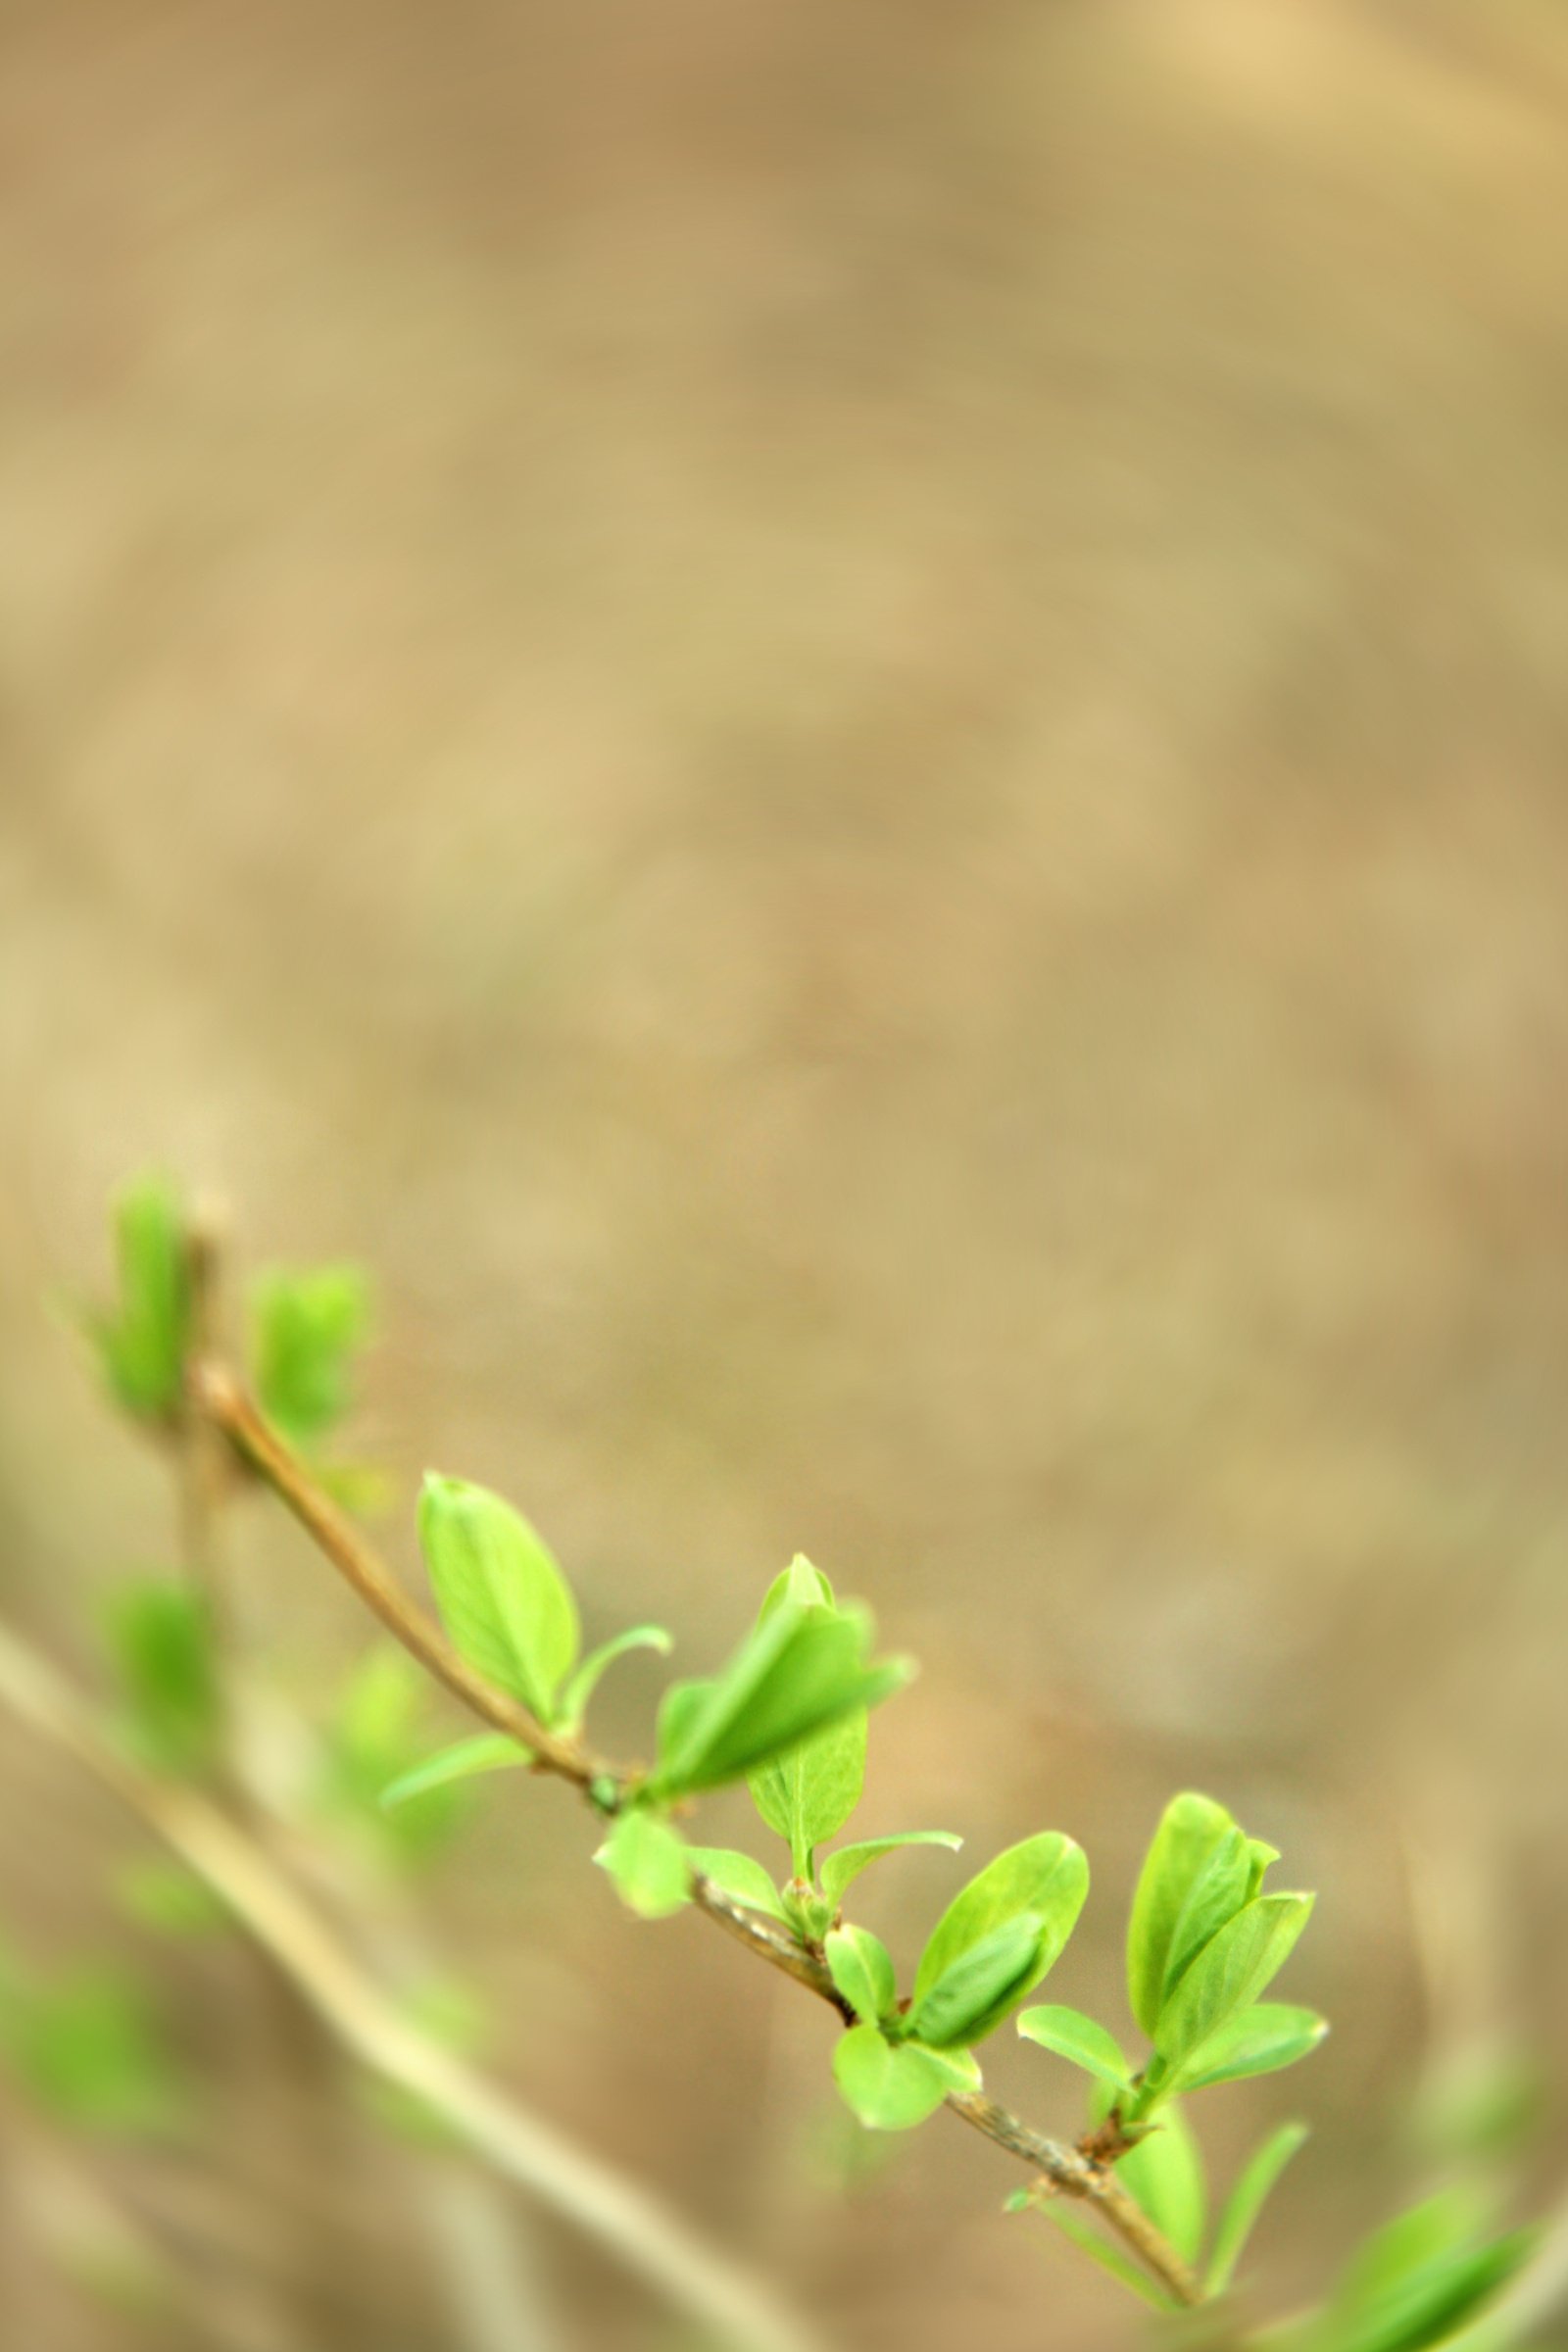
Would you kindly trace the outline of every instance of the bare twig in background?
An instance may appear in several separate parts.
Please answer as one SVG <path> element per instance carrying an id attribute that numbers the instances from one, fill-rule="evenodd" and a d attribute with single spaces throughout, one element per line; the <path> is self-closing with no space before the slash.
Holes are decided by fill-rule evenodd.
<path id="1" fill-rule="evenodd" d="M 550 1735 L 511 1696 L 491 1684 L 454 1651 L 432 1619 L 409 1598 L 369 1544 L 315 1482 L 306 1468 L 266 1422 L 234 1375 L 223 1365 L 208 1361 L 192 1367 L 192 1399 L 292 1512 L 358 1594 L 412 1654 L 484 1721 L 532 1749 L 537 1769 L 558 1776 L 612 1807 L 634 1777 L 582 1747 Z M 983 2095 L 954 2092 L 945 2103 L 954 2114 L 1037 2172 L 1057 2193 L 1088 2201 L 1181 2305 L 1195 2305 L 1202 2298 L 1191 2269 L 1126 2191 L 1108 2164 L 1073 2147 L 1043 2136 Z M 782 1929 L 733 1901 L 699 1873 L 693 1873 L 692 1897 L 699 1908 L 760 1956 L 825 2001 L 848 2023 L 851 2015 L 822 1961 Z"/>
<path id="2" fill-rule="evenodd" d="M 738 2352 L 819 2352 L 819 2340 L 748 2273 L 695 2237 L 680 2218 L 521 2108 L 409 2024 L 255 1840 L 200 1793 L 160 1780 L 117 1753 L 102 1737 L 87 1706 L 15 1634 L 0 1626 L 0 1698 L 28 1726 L 74 1756 L 138 1814 L 223 1901 L 250 1935 L 270 1952 L 348 2051 L 381 2077 L 428 2103 L 458 2136 L 506 2176 L 601 2244 L 658 2294 Z"/>

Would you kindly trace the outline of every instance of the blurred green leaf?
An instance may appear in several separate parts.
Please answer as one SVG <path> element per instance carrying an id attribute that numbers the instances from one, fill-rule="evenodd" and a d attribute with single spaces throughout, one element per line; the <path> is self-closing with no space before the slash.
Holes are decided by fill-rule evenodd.
<path id="1" fill-rule="evenodd" d="M 643 1919 L 658 1919 L 674 1913 L 690 1900 L 690 1869 L 687 1849 L 676 1832 L 666 1822 L 643 1808 L 634 1808 L 621 1814 L 593 1859 L 611 1876 L 624 1903 Z"/>
<path id="2" fill-rule="evenodd" d="M 292 1443 L 308 1447 L 325 1436 L 349 1409 L 354 1357 L 370 1337 L 371 1301 L 368 1277 L 357 1266 L 341 1265 L 307 1270 L 272 1269 L 256 1277 L 249 1298 L 252 1365 L 256 1391 L 264 1412 Z"/>
<path id="3" fill-rule="evenodd" d="M 1050 2050 L 1119 2090 L 1126 2090 L 1131 2080 L 1128 2064 L 1113 2036 L 1102 2027 L 1073 2007 L 1045 2005 L 1026 2010 L 1016 2021 L 1019 2034 Z"/>
<path id="4" fill-rule="evenodd" d="M 762 1865 L 752 1856 L 738 1850 L 695 1847 L 687 1848 L 689 1864 L 734 1899 L 783 1922 L 787 1916 L 779 1891 Z"/>
<path id="5" fill-rule="evenodd" d="M 1196 2264 L 1200 2253 L 1206 2211 L 1206 2193 L 1201 2154 L 1181 2109 L 1173 2104 L 1163 2110 L 1159 2124 L 1115 2165 L 1117 2177 L 1149 2218 L 1189 2264 Z"/>
<path id="6" fill-rule="evenodd" d="M 1219 2296 L 1227 2289 L 1257 2220 L 1282 2174 L 1309 2136 L 1308 2127 L 1297 2121 L 1283 2124 L 1261 2143 L 1238 2179 L 1220 2218 L 1206 2282 L 1206 2293 Z"/>
<path id="7" fill-rule="evenodd" d="M 834 2078 L 847 2105 L 867 2129 L 898 2132 L 915 2127 L 938 2109 L 951 2091 L 978 2088 L 978 2070 L 960 2056 L 931 2051 L 909 2040 L 891 2045 L 873 2025 L 863 2024 L 848 2030 L 836 2044 L 833 2063 Z"/>
<path id="8" fill-rule="evenodd" d="M 109 1642 L 123 1696 L 127 1736 L 142 1758 L 160 1771 L 195 1776 L 212 1765 L 217 1750 L 220 1710 L 210 1625 L 201 1597 L 186 1584 L 163 1579 L 147 1579 L 120 1588 L 111 1600 L 108 1623 Z"/>
<path id="9" fill-rule="evenodd" d="M 1170 2074 L 1193 2074 L 1212 2037 L 1254 2001 L 1284 1964 L 1310 1916 L 1314 1898 L 1306 1893 L 1264 1895 L 1245 1907 L 1223 1926 L 1192 1962 L 1159 2017 L 1155 2044 Z"/>
<path id="10" fill-rule="evenodd" d="M 1039 2211 L 1099 2266 L 1153 2307 L 1164 2312 L 1175 2308 L 1167 2291 L 1117 2244 L 1102 2236 L 1093 2224 L 1073 2207 L 1060 2200 L 1038 2200 L 1024 2190 L 1013 2209 Z"/>
<path id="11" fill-rule="evenodd" d="M 184 1937 L 203 1936 L 226 1925 L 231 1915 L 206 1883 L 182 1865 L 157 1857 L 139 1857 L 118 1869 L 114 1884 L 116 1896 L 123 1912 L 141 1926 L 169 1936 Z"/>
<path id="12" fill-rule="evenodd" d="M 1186 2092 L 1274 2072 L 1297 2063 L 1317 2048 L 1330 2031 L 1326 2020 L 1308 2009 L 1260 2002 L 1244 2011 L 1208 2038 L 1193 2065 L 1179 2070 L 1172 2085 Z"/>
<path id="13" fill-rule="evenodd" d="M 478 1485 L 431 1473 L 425 1479 L 419 1509 L 420 1539 L 440 1612 L 453 1642 L 469 1663 L 523 1703 L 546 1727 L 556 1720 L 558 1693 L 578 1653 L 578 1623 L 575 1599 L 553 1555 L 527 1521 L 500 1497 Z"/>
<path id="14" fill-rule="evenodd" d="M 911 1832 L 859 1842 L 840 1848 L 823 1859 L 820 1875 L 823 1893 L 836 1910 L 850 1886 L 861 1873 L 886 1855 L 909 1846 L 938 1846 L 956 1851 L 962 1846 L 961 1837 L 946 1832 Z"/>
<path id="15" fill-rule="evenodd" d="M 1468 2228 L 1461 2199 L 1443 2195 L 1382 2230 L 1361 2251 L 1309 2339 L 1314 2352 L 1419 2352 L 1445 2342 L 1482 2311 L 1524 2265 L 1539 2242 L 1539 2233 L 1526 2230 L 1481 2246 L 1464 2243 L 1461 2233 Z"/>
<path id="16" fill-rule="evenodd" d="M 503 1734 L 482 1734 L 455 1743 L 408 1769 L 381 1790 L 378 1801 L 383 1810 L 391 1810 L 445 1785 L 501 1770 L 524 1767 L 533 1762 L 531 1751 Z"/>
<path id="17" fill-rule="evenodd" d="M 561 1722 L 568 1728 L 581 1728 L 591 1696 L 607 1668 L 621 1656 L 641 1648 L 668 1655 L 674 1643 L 668 1630 L 651 1623 L 630 1628 L 596 1647 L 582 1662 L 565 1687 L 561 1703 Z"/>
<path id="18" fill-rule="evenodd" d="M 884 1944 L 868 1930 L 852 1925 L 832 1930 L 825 1938 L 824 1951 L 834 1984 L 861 2022 L 874 2025 L 890 2015 L 898 2002 L 894 1963 Z"/>
<path id="19" fill-rule="evenodd" d="M 321 1794 L 330 1808 L 346 1810 L 358 1835 L 371 1839 L 380 1855 L 409 1867 L 426 1862 L 446 1844 L 466 1812 L 466 1791 L 459 1782 L 439 1781 L 391 1811 L 382 1809 L 382 1796 L 401 1776 L 424 1766 L 422 1727 L 429 1708 L 429 1684 L 424 1674 L 400 1647 L 378 1642 L 358 1661 L 347 1679 L 328 1730 Z"/>
<path id="20" fill-rule="evenodd" d="M 181 1407 L 184 1364 L 190 1341 L 191 1307 L 190 1272 L 182 1202 L 176 1191 L 163 1176 L 153 1174 L 132 1179 L 117 1194 L 112 1210 L 120 1291 L 114 1307 L 91 1320 L 106 1377 L 117 1398 L 131 1412 L 148 1418 L 172 1419 Z"/>
<path id="21" fill-rule="evenodd" d="M 31 1984 L 9 2008 L 4 2023 L 5 2043 L 18 2077 L 36 2103 L 57 2120 L 76 2129 L 110 2134 L 164 2133 L 178 2120 L 183 2104 L 177 2072 L 155 2032 L 140 1988 L 118 1972 L 90 1967 L 58 1978 L 46 1985 Z"/>
<path id="22" fill-rule="evenodd" d="M 1082 1850 L 1063 1834 L 1048 1831 L 1003 1851 L 954 1898 L 927 1941 L 914 1979 L 911 2023 L 920 2039 L 946 2043 L 981 2039 L 1048 1973 L 1069 1938 L 1087 1896 L 1090 1873 Z"/>
<path id="23" fill-rule="evenodd" d="M 1223 1806 L 1198 1792 L 1185 1792 L 1174 1798 L 1166 1809 L 1144 1865 L 1131 1913 L 1127 1952 L 1128 1995 L 1135 2019 L 1152 2040 L 1155 2035 L 1172 1943 L 1184 1907 L 1208 1859 L 1237 1826 Z"/>

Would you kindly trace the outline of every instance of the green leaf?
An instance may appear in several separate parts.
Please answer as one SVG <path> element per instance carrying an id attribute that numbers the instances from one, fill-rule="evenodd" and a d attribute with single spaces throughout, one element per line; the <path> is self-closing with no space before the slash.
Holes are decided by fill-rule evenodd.
<path id="1" fill-rule="evenodd" d="M 864 1656 L 871 1632 L 866 1612 L 786 1600 L 759 1623 L 724 1669 L 710 1681 L 674 1686 L 661 1709 L 659 1765 L 648 1786 L 655 1794 L 673 1797 L 740 1779 L 842 1717 L 875 1704 L 906 1680 L 907 1668 L 899 1662 L 870 1668 Z"/>
<path id="2" fill-rule="evenodd" d="M 651 1623 L 630 1628 L 595 1648 L 583 1661 L 565 1687 L 561 1703 L 562 1720 L 566 1726 L 580 1727 L 593 1692 L 607 1668 L 621 1656 L 642 1648 L 668 1655 L 674 1643 L 668 1630 Z"/>
<path id="3" fill-rule="evenodd" d="M 1478 2248 L 1452 2242 L 1451 2199 L 1439 2198 L 1381 2231 L 1361 2253 L 1312 2341 L 1323 2352 L 1419 2352 L 1448 2340 L 1463 2325 L 1479 2314 L 1528 2260 L 1539 2243 L 1539 2232 L 1526 2230 Z"/>
<path id="4" fill-rule="evenodd" d="M 440 1612 L 453 1642 L 470 1664 L 520 1700 L 546 1726 L 555 1721 L 557 1693 L 577 1657 L 578 1622 L 574 1597 L 552 1554 L 526 1519 L 484 1487 L 431 1473 L 426 1478 L 419 1507 L 420 1538 Z"/>
<path id="5" fill-rule="evenodd" d="M 909 2013 L 911 2030 L 919 2039 L 933 2047 L 966 2046 L 982 2039 L 999 2025 L 1039 1980 L 1044 1925 L 1037 1914 L 1024 1913 L 997 1928 L 956 1958 L 923 1996 L 914 1999 Z"/>
<path id="6" fill-rule="evenodd" d="M 783 1900 L 764 1867 L 752 1856 L 739 1850 L 694 1847 L 688 1848 L 688 1863 L 721 1890 L 750 1907 L 783 1922 L 787 1918 Z"/>
<path id="7" fill-rule="evenodd" d="M 1224 1807 L 1198 1792 L 1186 1792 L 1173 1799 L 1164 1814 L 1144 1866 L 1132 1908 L 1127 1950 L 1128 1992 L 1133 2015 L 1152 2040 L 1155 2034 L 1173 1937 L 1188 1896 L 1211 1855 L 1236 1825 Z"/>
<path id="8" fill-rule="evenodd" d="M 1126 2090 L 1130 2082 L 1130 2068 L 1115 2039 L 1103 2027 L 1071 2007 L 1045 2005 L 1026 2010 L 1017 2021 L 1017 2031 L 1023 2036 L 1052 2051 L 1117 2089 Z"/>
<path id="9" fill-rule="evenodd" d="M 1264 1895 L 1243 1908 L 1210 1940 L 1192 1963 L 1157 2020 L 1156 2047 L 1170 2072 L 1196 2072 L 1194 2064 L 1216 2034 L 1254 2002 L 1290 1955 L 1311 1913 L 1314 1898 L 1306 1893 Z"/>
<path id="10" fill-rule="evenodd" d="M 1247 1901 L 1252 1901 L 1261 1891 L 1269 1869 L 1281 1858 L 1279 1850 L 1265 1841 L 1249 1838 L 1248 1842 L 1250 1864 Z"/>
<path id="11" fill-rule="evenodd" d="M 1250 1842 L 1239 1829 L 1222 1838 L 1192 1884 L 1173 1929 L 1161 1991 L 1162 2010 L 1193 1959 L 1245 1904 L 1251 1868 Z"/>
<path id="12" fill-rule="evenodd" d="M 195 1873 L 177 1863 L 151 1856 L 132 1859 L 115 1872 L 114 1892 L 124 1913 L 141 1926 L 172 1936 L 196 1937 L 225 1925 L 231 1916 L 220 1897 Z"/>
<path id="13" fill-rule="evenodd" d="M 662 1819 L 640 1807 L 622 1813 L 593 1859 L 610 1874 L 626 1905 L 642 1918 L 655 1919 L 670 1915 L 690 1901 L 690 1871 L 687 1850 L 677 1833 Z"/>
<path id="14" fill-rule="evenodd" d="M 1274 2072 L 1295 2064 L 1317 2048 L 1330 2031 L 1326 2020 L 1308 2009 L 1259 2002 L 1231 2020 L 1208 2039 L 1194 2070 L 1182 2069 L 1172 2085 L 1186 2092 Z"/>
<path id="15" fill-rule="evenodd" d="M 53 2116 L 74 2128 L 113 2134 L 161 2132 L 176 2120 L 180 2104 L 176 2073 L 155 2031 L 138 1987 L 124 1978 L 106 1969 L 81 1970 L 26 1991 L 20 2011 L 7 2016 L 6 2033 L 13 2061 L 33 2098 Z"/>
<path id="16" fill-rule="evenodd" d="M 341 1265 L 308 1270 L 272 1269 L 258 1276 L 249 1290 L 251 1351 L 257 1393 L 265 1414 L 295 1444 L 308 1446 L 322 1439 L 350 1408 L 353 1359 L 370 1336 L 371 1300 L 368 1276 L 357 1266 Z"/>
<path id="17" fill-rule="evenodd" d="M 1102 2236 L 1088 2219 L 1059 2199 L 1037 2201 L 1027 2191 L 1019 2192 L 1025 2206 L 1042 2213 L 1098 2265 L 1157 2310 L 1166 2311 L 1177 2308 L 1159 2282 L 1117 2245 Z"/>
<path id="18" fill-rule="evenodd" d="M 1294 2122 L 1283 2124 L 1262 2142 L 1244 2169 L 1227 2201 L 1218 2226 L 1206 2284 L 1206 2292 L 1213 2297 L 1226 2291 L 1263 2207 L 1286 2168 L 1305 2142 L 1310 2132 L 1304 2124 Z"/>
<path id="19" fill-rule="evenodd" d="M 1206 2207 L 1206 2195 L 1201 2155 L 1181 2109 L 1173 2105 L 1165 2109 L 1159 2124 L 1115 2165 L 1118 2178 L 1150 2219 L 1189 2264 L 1197 2263 L 1202 2240 Z"/>
<path id="20" fill-rule="evenodd" d="M 113 1216 L 120 1295 L 114 1308 L 92 1320 L 106 1376 L 119 1400 L 134 1414 L 166 1420 L 177 1414 L 181 1406 L 185 1358 L 190 1345 L 192 1308 L 189 1260 L 181 1200 L 172 1186 L 160 1176 L 150 1175 L 131 1180 L 115 1198 Z"/>
<path id="21" fill-rule="evenodd" d="M 1001 1853 L 954 1898 L 927 1941 L 914 1980 L 911 2019 L 921 2039 L 951 2041 L 982 2039 L 1049 1971 L 1071 1935 L 1088 1893 L 1089 1874 L 1086 1858 L 1073 1839 L 1050 1831 L 1024 1840 Z"/>
<path id="22" fill-rule="evenodd" d="M 843 1827 L 858 1803 L 863 1785 L 868 1740 L 868 1718 L 862 1707 L 783 1754 L 772 1758 L 749 1776 L 749 1787 L 759 1814 L 770 1829 L 789 1842 L 796 1876 L 805 1879 L 811 1875 L 814 1846 Z"/>
<path id="23" fill-rule="evenodd" d="M 867 2129 L 899 2132 L 918 2125 L 937 2110 L 953 2090 L 971 2090 L 977 2086 L 978 2072 L 948 2055 L 928 2050 L 911 2041 L 890 2044 L 873 2025 L 863 2024 L 846 2031 L 835 2047 L 833 2066 L 835 2080 L 847 2105 Z"/>
<path id="24" fill-rule="evenodd" d="M 825 1938 L 824 1951 L 834 1984 L 862 2023 L 875 2025 L 892 2014 L 898 2001 L 894 1963 L 882 1942 L 868 1930 L 853 1925 L 832 1930 Z"/>
<path id="25" fill-rule="evenodd" d="M 909 1846 L 941 1846 L 956 1852 L 962 1845 L 961 1837 L 944 1832 L 915 1832 L 900 1834 L 848 1845 L 826 1856 L 821 1865 L 820 1878 L 823 1894 L 837 1908 L 849 1886 L 863 1871 L 889 1853 Z"/>
<path id="26" fill-rule="evenodd" d="M 859 1708 L 780 1756 L 774 1756 L 748 1777 L 753 1800 L 765 1824 L 789 1843 L 796 1877 L 810 1880 L 814 1845 L 841 1829 L 856 1809 L 863 1787 L 868 1729 L 865 1711 Z M 798 1554 L 765 1594 L 758 1621 L 760 1629 L 783 1607 L 835 1607 L 832 1584 L 806 1556 Z"/>
<path id="27" fill-rule="evenodd" d="M 128 1735 L 140 1754 L 157 1769 L 180 1775 L 198 1774 L 210 1766 L 215 1758 L 220 1721 L 220 1702 L 209 1620 L 201 1598 L 187 1584 L 150 1579 L 120 1590 L 112 1601 L 108 1628 L 110 1644 L 126 1701 Z"/>
<path id="28" fill-rule="evenodd" d="M 391 1810 L 433 1789 L 482 1774 L 529 1765 L 533 1759 L 529 1749 L 502 1734 L 481 1734 L 450 1745 L 404 1772 L 381 1791 L 378 1801 L 383 1810 Z"/>

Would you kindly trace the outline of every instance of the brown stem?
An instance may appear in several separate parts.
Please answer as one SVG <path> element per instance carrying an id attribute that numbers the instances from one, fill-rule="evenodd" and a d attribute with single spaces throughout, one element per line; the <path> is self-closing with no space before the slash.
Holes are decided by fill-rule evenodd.
<path id="1" fill-rule="evenodd" d="M 315 1483 L 309 1471 L 267 1424 L 228 1367 L 209 1360 L 192 1367 L 191 1398 L 300 1522 L 363 1600 L 401 1642 L 482 1720 L 531 1748 L 539 1767 L 584 1789 L 604 1782 L 621 1789 L 631 1776 L 574 1743 L 558 1740 L 452 1649 L 427 1614 L 409 1599 L 372 1547 Z M 1202 2291 L 1187 2264 L 1132 2199 L 1108 2166 L 1068 2145 L 1039 2135 L 1000 2105 L 977 2094 L 953 2093 L 947 2107 L 1009 2154 L 1033 2168 L 1060 2193 L 1088 2200 L 1181 2305 L 1200 2303 Z M 785 1932 L 732 1900 L 701 1874 L 693 1874 L 693 1900 L 704 1913 L 760 1957 L 833 2007 L 846 2023 L 854 2022 L 824 1964 Z"/>

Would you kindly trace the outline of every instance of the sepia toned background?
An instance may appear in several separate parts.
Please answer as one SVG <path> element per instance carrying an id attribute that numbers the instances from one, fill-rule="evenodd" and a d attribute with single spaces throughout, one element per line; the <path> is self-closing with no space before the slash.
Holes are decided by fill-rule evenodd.
<path id="1" fill-rule="evenodd" d="M 363 1257 L 382 1298 L 356 1439 L 398 1474 L 385 1544 L 413 1578 L 412 1492 L 425 1462 L 498 1485 L 536 1517 L 579 1582 L 590 1631 L 662 1618 L 689 1673 L 717 1659 L 798 1547 L 865 1598 L 924 1675 L 877 1723 L 863 1826 L 960 1830 L 970 1859 L 1047 1824 L 1090 1848 L 1096 1892 L 1054 1993 L 1121 2017 L 1117 1936 L 1143 1842 L 1173 1787 L 1212 1788 L 1323 1894 L 1290 1986 L 1336 2021 L 1309 2072 L 1216 2100 L 1207 2141 L 1222 2177 L 1266 2120 L 1304 2106 L 1317 2132 L 1258 2243 L 1267 2300 L 1312 2294 L 1362 2225 L 1420 2185 L 1411 2108 L 1455 2052 L 1521 2042 L 1548 2091 L 1534 2202 L 1551 2198 L 1568 2145 L 1563 1660 L 1568 1628 L 1568 25 L 1546 0 L 730 0 L 623 11 L 546 0 L 263 6 L 17 1 L 4 18 L 0 327 L 0 1586 L 9 1617 L 83 1679 L 115 1576 L 168 1549 L 164 1488 L 94 1398 L 58 1302 L 106 1279 L 104 1196 L 150 1160 L 221 1197 L 250 1261 Z M 1002 2159 L 943 2121 L 873 2163 L 833 2108 L 826 2020 L 690 1919 L 643 1928 L 618 1910 L 564 1794 L 498 1782 L 425 1895 L 442 1947 L 486 1989 L 508 2085 L 792 2291 L 849 2352 L 1128 2346 L 1137 2314 L 1035 2224 L 1002 2222 Z M 104 1892 L 127 1825 L 6 1724 L 0 1926 L 36 1955 L 109 1953 L 145 1971 L 208 2107 L 173 2149 L 91 2156 L 94 2178 L 203 2275 L 231 2344 L 277 2348 L 278 2267 L 311 2346 L 468 2352 L 374 2123 L 303 2096 L 253 2140 L 242 1958 L 152 1942 Z M 366 1630 L 292 1531 L 249 1509 L 233 1544 L 250 1633 L 275 1684 L 319 1710 Z M 602 2258 L 515 2203 L 551 2348 L 682 2343 Z M 168 2337 L 61 2274 L 21 2226 L 16 2158 L 0 2309 L 39 2352 L 132 2352 Z M 957 1876 L 939 1855 L 890 1865 L 864 1914 L 907 1954 Z M 1045 2128 L 1076 2128 L 1073 2079 L 1002 2035 L 987 2082 Z M 637 1663 L 606 1696 L 607 1735 L 645 1746 L 656 1674 Z M 704 1828 L 766 1849 L 740 1799 Z"/>

